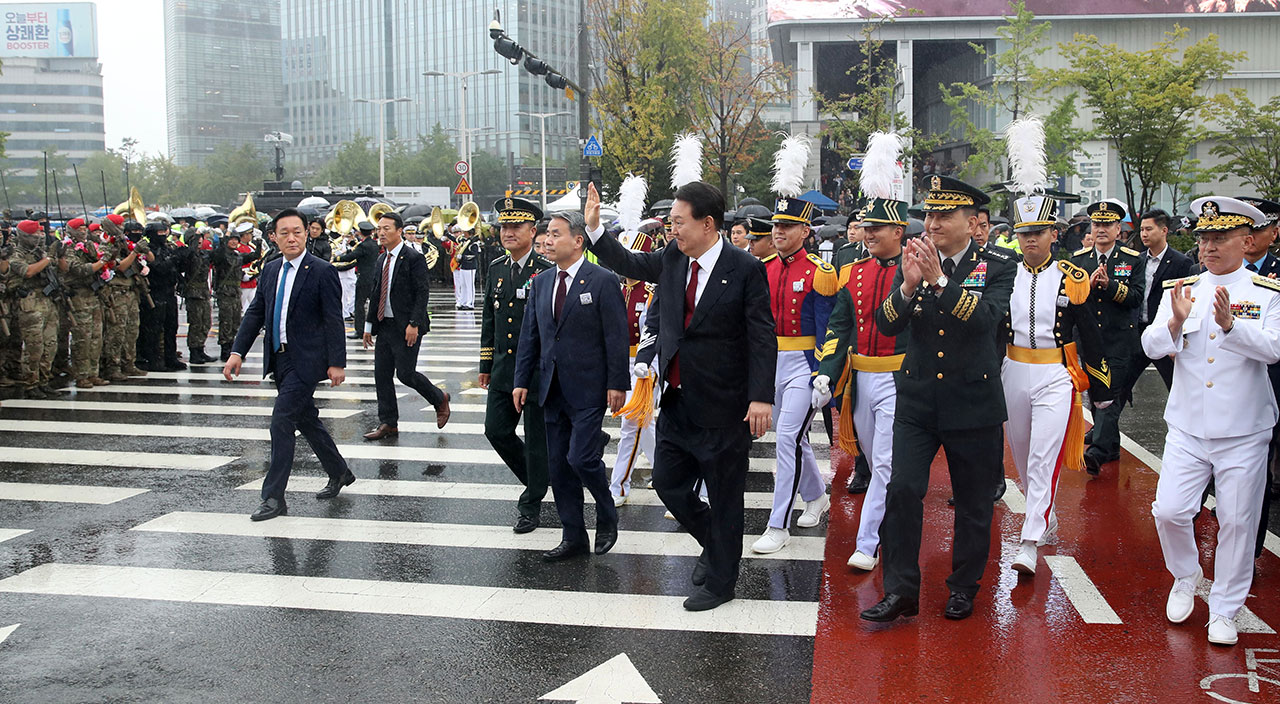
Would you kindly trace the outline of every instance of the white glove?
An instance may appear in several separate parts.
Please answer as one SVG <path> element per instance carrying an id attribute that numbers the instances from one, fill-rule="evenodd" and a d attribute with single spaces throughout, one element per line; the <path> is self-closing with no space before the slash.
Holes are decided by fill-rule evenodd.
<path id="1" fill-rule="evenodd" d="M 811 404 L 813 408 L 822 408 L 829 404 L 832 398 L 830 387 L 830 378 L 824 375 L 820 375 L 814 378 L 812 391 Z"/>
<path id="2" fill-rule="evenodd" d="M 640 379 L 647 378 L 651 372 L 649 365 L 644 363 L 636 363 L 632 368 L 632 373 L 634 377 Z"/>

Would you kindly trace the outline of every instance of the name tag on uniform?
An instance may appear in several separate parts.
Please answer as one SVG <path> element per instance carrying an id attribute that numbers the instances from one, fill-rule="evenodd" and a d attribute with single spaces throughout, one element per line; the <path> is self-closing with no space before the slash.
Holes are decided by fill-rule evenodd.
<path id="1" fill-rule="evenodd" d="M 1070 303 L 1068 296 L 1058 296 L 1056 303 L 1057 307 L 1068 307 Z"/>
<path id="2" fill-rule="evenodd" d="M 643 312 L 645 305 L 643 302 L 639 302 L 641 303 L 636 303 L 635 308 L 636 312 Z"/>
<path id="3" fill-rule="evenodd" d="M 527 291 L 522 288 L 521 289 L 517 289 L 516 294 L 516 298 L 521 300 L 526 299 L 527 295 Z"/>
<path id="4" fill-rule="evenodd" d="M 593 300 L 590 292 L 586 292 L 581 294 L 579 299 L 581 305 L 588 305 L 592 304 Z"/>
<path id="5" fill-rule="evenodd" d="M 804 289 L 804 281 L 794 281 L 793 284 L 793 292 L 802 292 Z"/>
<path id="6" fill-rule="evenodd" d="M 1231 302 L 1231 310 L 1233 317 L 1243 319 L 1250 319 L 1255 320 L 1260 319 L 1261 308 L 1259 303 L 1249 301 Z"/>

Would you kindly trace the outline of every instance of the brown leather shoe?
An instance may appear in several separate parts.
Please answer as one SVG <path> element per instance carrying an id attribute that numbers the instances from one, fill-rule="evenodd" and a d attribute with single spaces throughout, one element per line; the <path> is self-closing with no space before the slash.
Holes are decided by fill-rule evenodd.
<path id="1" fill-rule="evenodd" d="M 443 401 L 440 406 L 436 407 L 436 417 L 438 430 L 444 428 L 448 421 L 451 415 L 450 404 L 450 395 L 445 392 Z"/>
<path id="2" fill-rule="evenodd" d="M 398 435 L 398 428 L 385 424 L 380 424 L 376 429 L 368 433 L 364 434 L 364 438 L 371 441 L 385 439 L 383 438 L 393 437 Z"/>

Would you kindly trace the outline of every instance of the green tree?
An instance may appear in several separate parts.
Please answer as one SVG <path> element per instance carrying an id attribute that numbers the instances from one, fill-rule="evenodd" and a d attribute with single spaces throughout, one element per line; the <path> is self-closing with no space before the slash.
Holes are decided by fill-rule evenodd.
<path id="1" fill-rule="evenodd" d="M 1181 178 L 1189 148 L 1208 134 L 1202 125 L 1210 115 L 1211 97 L 1203 91 L 1209 84 L 1222 78 L 1245 54 L 1222 51 L 1214 34 L 1184 47 L 1189 30 L 1177 25 L 1147 50 L 1130 51 L 1116 44 L 1103 44 L 1096 36 L 1076 34 L 1074 39 L 1059 46 L 1070 67 L 1055 72 L 1054 84 L 1081 89 L 1086 106 L 1094 112 L 1094 133 L 1117 151 L 1121 181 L 1131 213 L 1148 211 L 1163 188 Z"/>
<path id="2" fill-rule="evenodd" d="M 379 175 L 379 155 L 377 147 L 373 145 L 370 137 L 358 134 L 350 141 L 345 143 L 338 151 L 334 158 L 322 167 L 318 172 L 319 180 L 334 186 L 357 186 L 377 183 Z"/>
<path id="3" fill-rule="evenodd" d="M 746 30 L 731 22 L 715 22 L 710 25 L 705 76 L 696 85 L 695 101 L 689 106 L 690 118 L 704 139 L 705 155 L 711 166 L 707 181 L 717 178 L 722 192 L 728 194 L 733 173 L 742 171 L 754 146 L 769 135 L 759 117 L 769 105 L 785 99 L 789 93 L 789 72 L 784 65 L 771 61 L 759 66 L 752 58 L 752 53 L 757 47 Z"/>
<path id="4" fill-rule="evenodd" d="M 255 145 L 244 144 L 237 148 L 226 145 L 219 146 L 206 160 L 203 165 L 185 176 L 190 188 L 174 202 L 227 204 L 247 189 L 255 188 L 272 174 L 271 164 Z"/>
<path id="5" fill-rule="evenodd" d="M 1241 88 L 1215 97 L 1215 113 L 1220 129 L 1216 136 L 1218 140 L 1210 152 L 1224 161 L 1211 172 L 1220 182 L 1234 177 L 1253 187 L 1262 197 L 1272 200 L 1280 200 L 1280 96 L 1273 96 L 1264 106 L 1258 107 Z"/>
<path id="6" fill-rule="evenodd" d="M 602 166 L 605 184 L 614 190 L 628 171 L 647 178 L 651 200 L 658 200 L 669 194 L 669 151 L 675 136 L 691 126 L 689 107 L 705 73 L 708 41 L 704 23 L 709 7 L 707 0 L 587 0 L 587 21 L 594 31 L 592 39 L 595 67 L 591 100 L 605 155 Z"/>
<path id="7" fill-rule="evenodd" d="M 741 200 L 751 196 L 772 209 L 774 196 L 771 190 L 773 156 L 781 146 L 783 125 L 769 124 L 764 127 L 764 137 L 751 146 L 742 171 L 736 177 L 737 183 L 742 189 Z M 730 205 L 735 203 L 734 193 L 727 193 L 727 200 Z"/>
<path id="8" fill-rule="evenodd" d="M 998 51 L 992 51 L 982 44 L 970 43 L 971 48 L 988 63 L 993 78 L 987 88 L 968 82 L 959 82 L 940 86 L 944 103 L 952 109 L 952 134 L 970 142 L 972 151 L 958 169 L 962 177 L 972 178 L 991 173 L 1005 174 L 1006 148 L 1002 133 L 975 123 L 976 114 L 1008 115 L 1011 120 L 1016 120 L 1045 105 L 1052 106 L 1041 116 L 1045 124 L 1047 166 L 1050 174 L 1065 177 L 1075 174 L 1073 154 L 1081 148 L 1086 132 L 1073 126 L 1078 111 L 1076 107 L 1077 93 L 1071 93 L 1053 102 L 1048 94 L 1053 75 L 1036 64 L 1051 47 L 1045 42 L 1050 22 L 1036 22 L 1034 13 L 1026 8 L 1024 0 L 1010 3 L 1010 14 L 996 31 L 1000 42 Z"/>
<path id="9" fill-rule="evenodd" d="M 430 135 L 419 135 L 417 142 L 417 149 L 412 151 L 398 149 L 394 155 L 388 154 L 387 177 L 389 183 L 408 186 L 453 187 L 457 183 L 453 165 L 459 160 L 458 151 L 441 125 L 437 122 Z"/>
<path id="10" fill-rule="evenodd" d="M 486 151 L 477 151 L 472 154 L 472 174 L 469 181 L 475 194 L 472 198 L 486 210 L 495 200 L 503 195 L 510 181 L 510 170 L 504 160 Z M 453 174 L 451 168 L 447 173 Z"/>

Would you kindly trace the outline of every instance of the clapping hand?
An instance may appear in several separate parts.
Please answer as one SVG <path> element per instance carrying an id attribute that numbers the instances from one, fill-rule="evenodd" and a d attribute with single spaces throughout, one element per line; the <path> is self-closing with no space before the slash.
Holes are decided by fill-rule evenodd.
<path id="1" fill-rule="evenodd" d="M 1218 286 L 1215 290 L 1213 309 L 1215 322 L 1227 333 L 1232 329 L 1234 322 L 1234 318 L 1231 308 L 1229 293 L 1224 286 Z"/>
<path id="2" fill-rule="evenodd" d="M 922 280 L 923 276 L 917 242 L 911 239 L 903 253 L 901 269 L 903 274 L 903 294 L 907 297 L 912 297 Z"/>
<path id="3" fill-rule="evenodd" d="M 1109 283 L 1109 278 L 1107 274 L 1106 267 L 1100 265 L 1093 273 L 1090 278 L 1091 283 L 1094 288 L 1105 289 Z"/>
<path id="4" fill-rule="evenodd" d="M 1188 318 L 1191 312 L 1194 301 L 1191 288 L 1186 286 L 1182 280 L 1175 283 L 1171 296 L 1172 320 L 1179 326 Z"/>

